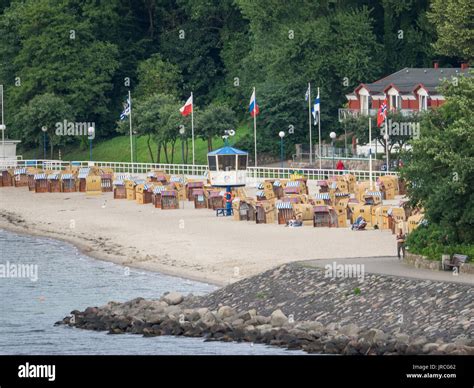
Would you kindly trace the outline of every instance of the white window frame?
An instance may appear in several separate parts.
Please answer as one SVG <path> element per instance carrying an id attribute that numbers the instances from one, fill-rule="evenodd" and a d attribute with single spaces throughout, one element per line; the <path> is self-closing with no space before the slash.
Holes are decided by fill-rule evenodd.
<path id="1" fill-rule="evenodd" d="M 387 94 L 389 97 L 389 101 L 390 109 L 400 110 L 401 108 L 401 99 L 399 93 L 395 88 L 391 87 L 388 91 Z"/>
<path id="2" fill-rule="evenodd" d="M 368 90 L 362 87 L 359 91 L 360 100 L 360 110 L 361 114 L 366 115 L 368 116 L 370 107 L 369 106 L 369 100 L 370 94 Z"/>
<path id="3" fill-rule="evenodd" d="M 419 111 L 424 111 L 428 110 L 428 95 L 427 91 L 423 88 L 420 88 L 417 93 L 418 93 Z"/>

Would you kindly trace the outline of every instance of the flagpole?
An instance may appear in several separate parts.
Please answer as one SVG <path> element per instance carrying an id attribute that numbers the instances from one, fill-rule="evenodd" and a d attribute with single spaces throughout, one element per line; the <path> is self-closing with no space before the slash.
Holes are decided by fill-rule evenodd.
<path id="1" fill-rule="evenodd" d="M 372 152 L 371 148 L 372 142 L 372 136 L 371 119 L 369 115 L 369 174 L 370 186 L 371 192 L 373 189 L 373 182 L 372 163 Z"/>
<path id="2" fill-rule="evenodd" d="M 254 100 L 253 114 L 254 122 L 254 142 L 255 164 L 254 162 L 256 168 L 257 166 L 257 147 L 256 128 L 256 104 L 257 104 L 255 87 L 253 88 Z"/>
<path id="3" fill-rule="evenodd" d="M 312 164 L 312 154 L 313 150 L 312 143 L 312 129 L 311 120 L 312 122 L 311 113 L 311 94 L 310 83 L 308 83 L 308 93 L 309 91 L 308 98 L 308 108 L 309 128 L 309 133 L 310 153 L 310 159 L 309 157 L 310 167 Z"/>
<path id="4" fill-rule="evenodd" d="M 129 122 L 130 142 L 130 149 L 131 161 L 132 167 L 131 165 L 132 170 L 132 174 L 134 172 L 133 163 L 134 158 L 133 155 L 133 141 L 132 122 L 132 112 L 131 93 L 129 89 L 128 93 L 129 103 L 129 110 L 130 108 L 129 117 Z"/>
<path id="5" fill-rule="evenodd" d="M 385 133 L 384 137 L 386 137 L 385 141 L 386 145 L 386 172 L 389 173 L 389 158 L 388 143 L 389 139 L 388 128 L 387 119 L 387 115 L 386 113 L 384 122 L 385 126 Z"/>
<path id="6" fill-rule="evenodd" d="M 322 152 L 321 145 L 321 122 L 320 118 L 321 114 L 321 105 L 319 100 L 318 119 L 318 128 L 319 146 L 319 168 L 321 171 L 322 167 L 322 163 L 321 156 Z M 320 96 L 319 90 L 319 86 L 318 89 L 318 96 Z"/>
<path id="7" fill-rule="evenodd" d="M 191 92 L 192 109 L 191 110 L 191 121 L 192 139 L 192 152 L 193 168 L 193 172 L 194 174 L 195 158 L 195 149 L 194 130 L 194 106 L 193 93 Z"/>
<path id="8" fill-rule="evenodd" d="M 1 95 L 1 120 L 2 140 L 2 157 L 4 163 L 5 161 L 5 135 L 4 116 L 4 92 L 3 85 L 4 84 L 0 85 Z"/>

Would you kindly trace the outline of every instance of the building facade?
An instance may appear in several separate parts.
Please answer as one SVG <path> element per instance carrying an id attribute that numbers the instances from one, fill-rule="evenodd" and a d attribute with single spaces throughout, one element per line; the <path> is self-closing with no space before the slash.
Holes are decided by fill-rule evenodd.
<path id="1" fill-rule="evenodd" d="M 436 108 L 442 105 L 445 100 L 439 89 L 443 82 L 447 80 L 455 83 L 456 78 L 468 74 L 469 70 L 466 64 L 460 68 L 439 68 L 436 64 L 434 68 L 405 68 L 372 83 L 362 83 L 351 93 L 346 95 L 348 102 L 348 107 L 339 109 L 339 120 L 342 121 L 347 118 L 363 115 L 375 116 L 381 104 L 386 98 L 389 110 L 396 111 L 408 116 L 418 112 Z"/>

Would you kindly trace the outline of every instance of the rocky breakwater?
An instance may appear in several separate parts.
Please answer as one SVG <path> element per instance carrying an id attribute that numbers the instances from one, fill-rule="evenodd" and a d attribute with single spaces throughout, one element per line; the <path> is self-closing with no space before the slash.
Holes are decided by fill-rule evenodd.
<path id="1" fill-rule="evenodd" d="M 463 285 L 449 284 L 454 290 L 442 296 L 439 292 L 435 295 L 448 304 L 438 303 L 442 308 L 433 312 L 440 315 L 437 321 L 424 318 L 422 310 L 417 310 L 417 324 L 408 326 L 399 321 L 395 326 L 386 306 L 397 314 L 397 299 L 404 299 L 408 306 L 404 311 L 408 314 L 411 299 L 404 294 L 411 295 L 417 300 L 429 286 L 426 281 L 419 281 L 418 290 L 412 280 L 398 279 L 403 286 L 399 290 L 395 286 L 396 278 L 385 279 L 385 287 L 391 290 L 385 294 L 379 284 L 380 278 L 370 280 L 370 274 L 365 277 L 370 282 L 348 295 L 346 290 L 354 286 L 347 278 L 342 282 L 325 279 L 323 271 L 294 264 L 283 266 L 251 278 L 243 280 L 204 296 L 198 297 L 192 295 L 184 296 L 178 293 L 168 293 L 156 300 L 135 299 L 124 303 L 111 302 L 101 307 L 90 307 L 83 311 L 74 311 L 58 323 L 84 329 L 107 331 L 111 334 L 133 333 L 148 336 L 172 335 L 204 338 L 208 341 L 228 341 L 260 343 L 292 349 L 301 349 L 309 353 L 338 354 L 387 354 L 445 354 L 474 355 L 474 340 L 472 336 L 472 288 L 459 290 Z M 460 322 L 468 313 L 468 325 L 461 323 L 462 333 L 449 328 L 458 328 L 459 324 L 453 321 L 453 313 Z M 444 324 L 447 330 L 443 335 L 438 334 L 438 329 Z M 442 283 L 437 285 L 443 292 Z"/>

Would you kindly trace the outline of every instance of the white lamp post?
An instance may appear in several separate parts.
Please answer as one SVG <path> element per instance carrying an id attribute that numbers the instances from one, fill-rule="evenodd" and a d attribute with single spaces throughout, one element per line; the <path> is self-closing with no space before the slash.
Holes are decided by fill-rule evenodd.
<path id="1" fill-rule="evenodd" d="M 184 157 L 184 141 L 185 129 L 184 127 L 180 127 L 179 132 L 181 136 L 181 148 L 182 158 L 182 162 L 183 166 L 185 164 Z"/>
<path id="2" fill-rule="evenodd" d="M 330 135 L 333 150 L 332 155 L 332 168 L 334 171 L 335 167 L 334 159 L 335 153 L 335 142 L 336 136 L 337 136 L 335 132 L 331 132 Z"/>
<path id="3" fill-rule="evenodd" d="M 88 132 L 90 147 L 90 161 L 92 161 L 92 141 L 94 136 L 95 130 L 95 128 L 91 126 L 91 127 L 88 128 Z"/>
<path id="4" fill-rule="evenodd" d="M 1 122 L 0 129 L 2 132 L 2 156 L 4 160 L 5 158 L 5 133 L 6 127 L 4 124 L 4 111 L 3 92 L 3 85 L 0 85 L 1 97 L 0 104 L 1 102 Z"/>
<path id="5" fill-rule="evenodd" d="M 284 147 L 283 138 L 285 137 L 285 133 L 284 131 L 280 131 L 279 133 L 281 150 L 281 156 L 280 154 L 281 162 L 281 168 L 285 167 L 284 166 Z"/>
<path id="6" fill-rule="evenodd" d="M 47 138 L 46 134 L 48 130 L 49 129 L 45 126 L 44 125 L 41 129 L 43 133 L 43 148 L 44 154 L 43 159 L 46 160 L 46 144 Z"/>
<path id="7" fill-rule="evenodd" d="M 389 148 L 388 146 L 389 142 L 389 138 L 390 138 L 388 133 L 385 133 L 383 137 L 384 137 L 385 141 L 386 155 L 386 172 L 388 173 L 390 168 L 389 167 Z"/>

